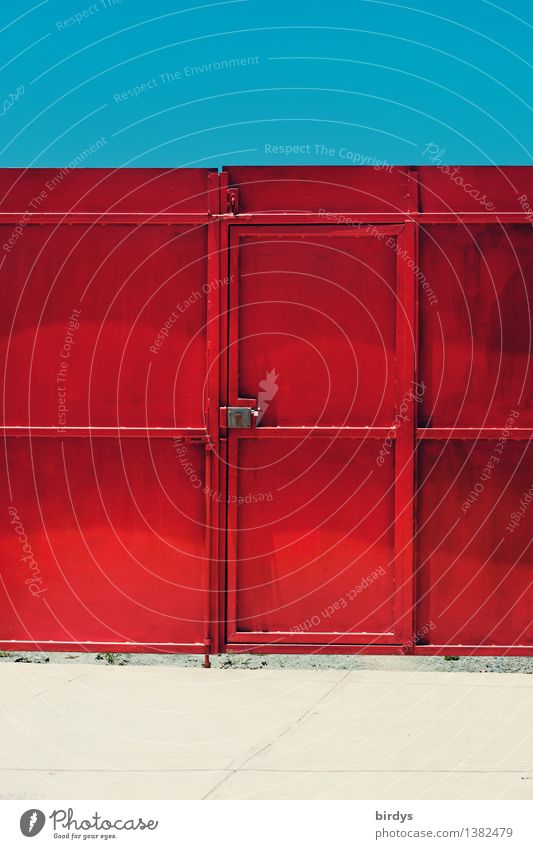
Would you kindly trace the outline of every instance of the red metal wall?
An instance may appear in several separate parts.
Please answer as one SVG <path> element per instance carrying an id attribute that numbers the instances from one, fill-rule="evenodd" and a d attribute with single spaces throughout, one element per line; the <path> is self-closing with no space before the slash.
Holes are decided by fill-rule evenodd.
<path id="1" fill-rule="evenodd" d="M 533 515 L 531 321 L 533 262 L 533 177 L 530 168 L 237 167 L 223 170 L 0 170 L 0 242 L 2 413 L 0 648 L 202 651 L 224 650 L 431 653 L 531 653 L 533 642 L 531 519 Z M 249 429 L 227 427 L 227 407 L 259 408 Z"/>

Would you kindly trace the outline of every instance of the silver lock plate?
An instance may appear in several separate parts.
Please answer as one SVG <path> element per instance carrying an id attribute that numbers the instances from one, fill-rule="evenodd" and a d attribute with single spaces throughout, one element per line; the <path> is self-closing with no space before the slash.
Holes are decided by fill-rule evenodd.
<path id="1" fill-rule="evenodd" d="M 227 407 L 227 428 L 251 428 L 251 420 L 252 412 L 250 408 L 246 407 Z"/>

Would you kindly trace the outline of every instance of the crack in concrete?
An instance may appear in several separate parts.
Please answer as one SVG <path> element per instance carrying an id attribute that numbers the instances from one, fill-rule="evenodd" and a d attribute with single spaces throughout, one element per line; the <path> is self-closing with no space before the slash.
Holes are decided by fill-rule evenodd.
<path id="1" fill-rule="evenodd" d="M 274 738 L 259 749 L 250 753 L 243 759 L 239 765 L 231 769 L 228 775 L 224 776 L 202 799 L 207 800 L 234 775 L 240 771 L 248 771 L 244 769 L 248 763 L 259 755 L 265 752 L 304 721 L 307 717 L 313 713 L 318 706 L 334 692 L 337 688 L 341 686 L 352 673 L 350 669 L 324 693 L 312 705 L 305 709 L 301 716 L 290 722 L 287 727 Z"/>

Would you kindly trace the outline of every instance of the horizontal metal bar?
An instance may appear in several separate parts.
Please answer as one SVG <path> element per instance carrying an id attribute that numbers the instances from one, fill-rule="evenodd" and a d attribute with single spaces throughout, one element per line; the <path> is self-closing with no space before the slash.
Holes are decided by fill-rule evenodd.
<path id="1" fill-rule="evenodd" d="M 473 223 L 481 224 L 486 223 L 502 224 L 519 223 L 530 223 L 527 212 L 508 211 L 496 212 L 448 212 L 438 213 L 410 212 L 406 211 L 390 213 L 382 212 L 344 211 L 329 210 L 325 212 L 260 212 L 246 213 L 221 217 L 228 220 L 230 224 L 251 223 L 259 225 L 296 224 L 345 225 L 355 227 L 360 223 L 386 226 L 393 224 L 403 224 L 410 221 L 415 221 L 420 224 Z"/>
<path id="2" fill-rule="evenodd" d="M 330 655 L 404 655 L 406 650 L 400 645 L 350 645 L 331 643 L 325 645 L 301 644 L 283 644 L 275 643 L 269 644 L 265 643 L 261 644 L 247 643 L 243 644 L 227 642 L 224 650 L 230 650 L 235 653 L 264 654 L 297 654 Z"/>
<path id="3" fill-rule="evenodd" d="M 179 653 L 192 653 L 204 654 L 204 643 L 155 643 L 117 642 L 68 641 L 38 640 L 17 640 L 9 641 L 0 639 L 0 650 L 17 652 L 22 651 L 70 651 L 75 650 L 88 653 L 108 651 L 123 653 L 162 653 L 166 651 L 170 654 Z"/>
<path id="4" fill-rule="evenodd" d="M 422 224 L 457 223 L 476 223 L 480 224 L 487 223 L 501 224 L 522 223 L 526 224 L 531 222 L 527 219 L 530 213 L 524 212 L 503 212 L 480 213 L 470 212 L 420 213 L 413 213 L 412 217 Z"/>
<path id="5" fill-rule="evenodd" d="M 478 223 L 511 224 L 530 223 L 528 212 L 475 213 L 471 212 L 419 213 L 414 212 L 390 213 L 349 212 L 328 211 L 324 213 L 311 212 L 284 213 L 280 212 L 268 213 L 245 213 L 234 215 L 211 214 L 207 211 L 194 213 L 137 212 L 137 213 L 95 211 L 91 212 L 32 212 L 23 210 L 19 211 L 0 212 L 0 224 L 19 224 L 23 221 L 28 224 L 172 224 L 189 224 L 206 223 L 210 220 L 224 220 L 231 224 L 244 223 L 258 225 L 310 224 L 356 227 L 360 224 L 371 224 L 377 226 L 388 226 L 416 220 L 419 224 Z"/>
<path id="6" fill-rule="evenodd" d="M 219 217 L 226 220 L 230 225 L 249 224 L 261 226 L 274 226 L 283 225 L 325 226 L 329 225 L 335 227 L 344 225 L 349 229 L 357 228 L 359 224 L 371 224 L 379 227 L 394 226 L 401 227 L 409 218 L 409 212 L 389 213 L 348 212 L 328 211 L 326 212 L 257 212 L 243 213 L 229 216 L 225 215 Z"/>
<path id="7" fill-rule="evenodd" d="M 321 645 L 333 643 L 340 643 L 348 645 L 390 644 L 398 644 L 398 637 L 392 633 L 350 632 L 263 632 L 247 631 L 231 633 L 228 637 L 228 642 L 241 643 L 247 643 L 282 644 L 286 643 L 297 644 L 317 644 Z"/>
<path id="8" fill-rule="evenodd" d="M 74 427 L 64 428 L 40 426 L 0 426 L 0 437 L 57 437 L 62 438 L 83 437 L 88 438 L 97 437 L 126 438 L 136 437 L 157 438 L 173 438 L 196 439 L 207 442 L 210 438 L 205 429 L 199 428 L 160 428 L 150 427 L 146 428 L 138 427 Z"/>
<path id="9" fill-rule="evenodd" d="M 140 213 L 84 212 L 80 213 L 66 212 L 33 213 L 23 211 L 19 212 L 0 212 L 0 224 L 19 224 L 23 223 L 29 225 L 62 224 L 68 225 L 79 224 L 93 224 L 98 225 L 115 224 L 158 225 L 179 224 L 183 225 L 207 223 L 211 217 L 208 212 L 202 213 L 178 213 L 144 212 Z"/>
<path id="10" fill-rule="evenodd" d="M 282 438 L 313 437 L 333 437 L 363 439 L 367 438 L 374 439 L 396 438 L 396 428 L 388 427 L 316 426 L 294 426 L 266 427 L 259 426 L 251 429 L 233 430 L 232 433 L 236 433 L 239 438 Z"/>
<path id="11" fill-rule="evenodd" d="M 454 439 L 467 440 L 498 440 L 503 437 L 505 431 L 505 439 L 510 440 L 530 440 L 533 436 L 533 428 L 511 428 L 507 429 L 502 426 L 497 428 L 476 427 L 461 427 L 457 428 L 441 427 L 417 428 L 416 435 L 419 440 L 450 440 Z"/>
<path id="12" fill-rule="evenodd" d="M 518 656 L 533 656 L 533 645 L 528 646 L 522 645 L 509 646 L 501 645 L 416 645 L 413 650 L 415 655 L 438 656 L 470 656 Z"/>

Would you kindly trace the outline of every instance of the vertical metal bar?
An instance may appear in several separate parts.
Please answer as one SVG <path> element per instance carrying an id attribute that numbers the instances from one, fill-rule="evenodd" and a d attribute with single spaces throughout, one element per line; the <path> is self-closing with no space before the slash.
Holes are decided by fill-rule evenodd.
<path id="1" fill-rule="evenodd" d="M 205 563 L 203 587 L 204 597 L 204 657 L 203 668 L 210 668 L 211 638 L 211 574 L 212 552 L 212 529 L 211 524 L 213 515 L 211 494 L 212 480 L 211 472 L 213 449 L 209 442 L 205 447 Z"/>
<path id="2" fill-rule="evenodd" d="M 237 588 L 238 550 L 238 508 L 237 504 L 238 488 L 238 438 L 234 431 L 231 439 L 228 439 L 228 493 L 229 497 L 227 507 L 227 605 L 226 640 L 230 640 L 237 630 Z"/>
<path id="3" fill-rule="evenodd" d="M 216 579 L 215 596 L 216 650 L 218 654 L 225 650 L 226 619 L 226 601 L 227 527 L 227 438 L 221 438 L 219 442 L 219 482 L 220 500 L 218 504 L 219 528 L 217 553 L 218 551 L 218 567 Z"/>
<path id="4" fill-rule="evenodd" d="M 227 440 L 227 490 L 228 494 L 227 515 L 227 548 L 226 603 L 227 607 L 226 636 L 227 641 L 237 630 L 237 586 L 238 550 L 237 546 L 238 528 L 238 518 L 237 501 L 239 480 L 238 473 L 239 434 L 237 430 L 229 430 Z M 228 355 L 227 360 L 228 368 L 227 403 L 236 405 L 239 393 L 238 380 L 239 369 L 238 365 L 239 357 L 239 288 L 240 284 L 239 271 L 239 236 L 235 228 L 230 232 L 228 224 L 228 259 L 230 283 L 228 289 L 228 338 L 227 343 Z"/>
<path id="5" fill-rule="evenodd" d="M 239 350 L 238 346 L 239 330 L 239 310 L 240 296 L 239 289 L 240 285 L 239 272 L 240 261 L 239 254 L 240 247 L 239 242 L 239 230 L 233 228 L 229 241 L 229 258 L 230 280 L 229 290 L 228 353 L 228 405 L 237 405 L 239 396 Z"/>
<path id="6" fill-rule="evenodd" d="M 414 454 L 415 445 L 417 394 L 419 390 L 416 381 L 416 224 L 408 221 L 397 241 L 397 382 L 396 407 L 398 422 L 395 457 L 395 552 L 397 587 L 397 608 L 395 612 L 396 630 L 406 653 L 412 653 L 414 644 Z"/>
<path id="7" fill-rule="evenodd" d="M 417 432 L 419 419 L 418 414 L 418 405 L 415 405 L 413 420 L 412 445 L 413 471 L 412 522 L 412 590 L 411 594 L 412 600 L 412 628 L 413 634 L 409 654 L 415 654 L 417 640 L 417 512 L 418 497 L 417 492 L 418 487 L 417 480 L 418 446 Z M 419 246 L 420 242 L 420 229 L 418 213 L 412 224 L 412 246 L 414 263 L 412 284 L 414 304 L 413 303 L 414 313 L 413 321 L 414 329 L 414 368 L 415 382 L 419 380 L 419 283 L 418 274 L 420 258 Z M 416 182 L 417 188 L 417 199 L 420 209 L 419 176 L 417 170 Z"/>
<path id="8" fill-rule="evenodd" d="M 229 227 L 228 220 L 220 221 L 219 238 L 219 266 L 221 278 L 225 278 L 230 282 L 222 287 L 220 295 L 221 315 L 222 319 L 221 324 L 220 370 L 221 404 L 227 406 L 228 362 L 228 347 L 229 291 L 231 283 L 229 249 Z M 225 210 L 229 178 L 228 172 L 222 172 L 219 176 L 219 210 Z"/>
<path id="9" fill-rule="evenodd" d="M 219 423 L 219 432 L 221 436 L 219 444 L 219 485 L 222 498 L 219 504 L 219 527 L 218 542 L 219 566 L 217 580 L 216 606 L 218 623 L 217 636 L 217 652 L 225 651 L 227 627 L 226 623 L 227 619 L 226 609 L 227 601 L 227 564 L 228 560 L 227 547 L 228 528 L 227 505 L 228 481 L 228 445 L 226 428 L 221 428 Z M 220 406 L 228 406 L 228 353 L 229 291 L 231 286 L 229 250 L 229 223 L 222 219 L 219 224 L 219 271 L 220 279 L 225 279 L 226 283 L 219 289 L 220 327 L 219 357 L 220 371 L 219 391 L 220 395 Z M 219 209 L 222 213 L 226 211 L 227 193 L 229 181 L 228 172 L 221 172 L 219 176 Z"/>
<path id="10" fill-rule="evenodd" d="M 220 373 L 220 269 L 220 225 L 218 219 L 210 218 L 208 224 L 207 291 L 207 368 L 206 427 L 213 442 L 219 438 L 218 422 Z M 219 206 L 219 189 L 217 173 L 209 173 L 209 204 L 210 215 L 217 215 Z"/>
<path id="11" fill-rule="evenodd" d="M 204 408 L 205 424 L 209 438 L 205 453 L 205 566 L 203 587 L 204 597 L 204 667 L 208 669 L 211 665 L 209 658 L 211 651 L 219 649 L 216 631 L 212 634 L 213 588 L 213 574 L 218 564 L 218 541 L 219 523 L 218 509 L 214 509 L 218 484 L 219 425 L 218 421 L 219 397 L 220 329 L 219 284 L 219 221 L 211 217 L 219 213 L 219 175 L 215 171 L 208 174 L 208 211 L 210 216 L 207 226 L 207 303 L 206 326 L 206 385 L 204 389 L 205 404 Z"/>

